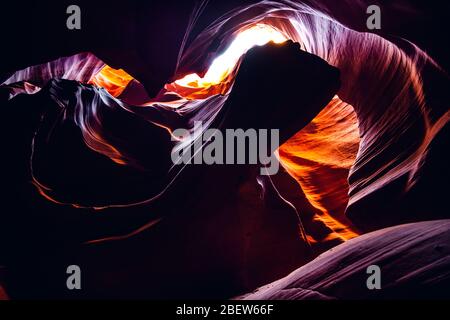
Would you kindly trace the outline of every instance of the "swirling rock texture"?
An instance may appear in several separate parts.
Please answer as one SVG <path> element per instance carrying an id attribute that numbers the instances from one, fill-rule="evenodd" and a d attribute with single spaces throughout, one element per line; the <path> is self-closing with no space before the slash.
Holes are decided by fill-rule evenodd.
<path id="1" fill-rule="evenodd" d="M 412 35 L 402 29 L 402 19 L 424 22 L 417 5 L 401 1 L 395 6 L 383 6 L 385 27 L 376 34 L 365 31 L 367 1 L 268 1 L 221 5 L 201 2 L 192 7 L 188 1 L 176 11 L 180 22 L 187 16 L 186 24 L 167 26 L 168 21 L 150 19 L 142 32 L 163 41 L 160 53 L 151 53 L 156 72 L 146 72 L 134 54 L 115 54 L 113 50 L 93 49 L 55 59 L 53 54 L 33 66 L 3 74 L 0 92 L 2 113 L 7 120 L 1 135 L 7 155 L 1 159 L 5 174 L 2 219 L 1 242 L 7 244 L 0 253 L 2 297 L 21 298 L 187 298 L 230 298 L 281 278 L 274 283 L 239 298 L 262 299 L 356 299 L 449 297 L 448 257 L 449 225 L 445 183 L 448 172 L 449 77 L 445 49 L 418 36 L 425 49 L 404 38 Z M 195 132 L 195 121 L 203 121 L 205 129 L 278 128 L 282 145 L 275 152 L 283 169 L 275 176 L 261 176 L 259 165 L 172 165 L 171 149 L 196 144 L 196 137 L 173 139 L 172 131 L 180 127 Z M 65 289 L 65 267 L 78 263 L 83 271 L 83 291 L 74 293 Z M 383 290 L 369 291 L 365 285 L 365 268 L 374 263 L 383 269 Z M 174 13 L 165 5 L 153 4 L 161 16 Z M 176 36 L 156 34 L 166 28 L 178 31 Z M 422 49 L 433 51 L 439 59 L 439 64 Z M 172 40 L 180 47 L 179 52 L 168 49 Z"/>

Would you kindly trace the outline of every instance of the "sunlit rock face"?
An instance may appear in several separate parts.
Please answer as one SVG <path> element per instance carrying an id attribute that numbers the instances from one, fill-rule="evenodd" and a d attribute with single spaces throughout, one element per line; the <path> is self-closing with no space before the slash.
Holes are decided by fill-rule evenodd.
<path id="1" fill-rule="evenodd" d="M 112 67 L 91 53 L 82 53 L 17 71 L 0 85 L 0 94 L 3 111 L 10 121 L 1 129 L 10 156 L 2 159 L 11 176 L 4 201 L 11 204 L 2 237 L 17 244 L 4 253 L 7 268 L 16 270 L 10 281 L 12 296 L 61 295 L 51 272 L 75 256 L 89 267 L 87 297 L 230 297 L 279 278 L 310 260 L 315 255 L 366 232 L 406 222 L 447 218 L 446 191 L 440 184 L 448 174 L 447 163 L 449 80 L 444 70 L 420 48 L 405 40 L 365 32 L 364 21 L 354 12 L 365 12 L 366 2 L 346 3 L 355 10 L 343 13 L 333 1 L 263 1 L 255 4 L 238 7 L 215 20 L 204 29 L 195 31 L 190 23 L 181 47 L 173 76 L 160 84 L 158 94 L 150 95 L 145 88 L 150 85 L 132 77 L 126 64 Z M 254 166 L 238 167 L 172 166 L 170 152 L 175 145 L 193 142 L 172 140 L 172 131 L 180 127 L 194 131 L 194 121 L 203 121 L 207 127 L 232 128 L 280 128 L 282 145 L 276 152 L 283 170 L 273 177 L 262 178 Z M 43 263 L 41 280 L 19 279 L 25 271 L 21 265 L 38 258 L 41 250 L 52 258 Z M 405 229 L 392 229 L 388 233 L 393 241 L 416 228 L 420 238 L 431 229 L 415 223 Z M 378 236 L 356 238 L 366 245 L 364 252 L 380 249 Z M 48 293 L 27 291 L 29 281 L 47 281 Z M 341 295 L 333 291 L 322 296 L 348 298 L 346 283 Z M 405 263 L 412 264 L 417 257 L 414 251 Z M 22 220 L 28 221 L 39 228 L 23 227 Z M 201 8 L 196 9 L 191 22 L 199 18 Z M 296 298 L 313 297 L 297 291 Z M 270 298 L 293 298 L 283 293 Z M 52 230 L 43 240 L 41 230 Z M 390 295 L 405 296 L 403 289 Z M 336 250 L 326 253 L 333 261 Z M 349 244 L 349 256 L 356 249 Z M 17 251 L 31 253 L 19 257 Z M 437 240 L 445 236 L 435 233 Z"/>

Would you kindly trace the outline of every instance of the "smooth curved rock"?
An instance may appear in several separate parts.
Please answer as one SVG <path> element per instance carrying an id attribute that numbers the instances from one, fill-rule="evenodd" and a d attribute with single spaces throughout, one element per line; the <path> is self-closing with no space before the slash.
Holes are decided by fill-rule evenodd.
<path id="1" fill-rule="evenodd" d="M 320 300 L 327 299 L 365 299 L 450 298 L 450 220 L 436 220 L 427 222 L 414 223 L 387 228 L 360 236 L 329 250 L 284 278 L 260 288 L 254 292 L 237 298 L 250 300 L 273 299 L 291 300 L 314 299 Z M 370 275 L 366 272 L 369 265 L 378 265 L 381 270 L 381 290 L 368 290 L 366 283 L 367 279 Z"/>

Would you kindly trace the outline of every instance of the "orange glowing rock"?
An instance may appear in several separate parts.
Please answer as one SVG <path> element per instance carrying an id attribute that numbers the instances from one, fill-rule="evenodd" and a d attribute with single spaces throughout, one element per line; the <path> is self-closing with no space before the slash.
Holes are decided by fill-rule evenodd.
<path id="1" fill-rule="evenodd" d="M 107 65 L 105 65 L 101 70 L 90 79 L 88 83 L 103 88 L 109 92 L 112 96 L 117 97 L 123 92 L 129 83 L 129 82 L 133 80 L 132 76 L 122 69 L 114 69 Z"/>
<path id="2" fill-rule="evenodd" d="M 359 145 L 359 130 L 356 115 L 351 105 L 343 102 L 336 96 L 309 125 L 300 131 L 279 148 L 280 162 L 290 175 L 297 180 L 310 203 L 322 213 L 314 218 L 321 221 L 334 232 L 328 237 L 346 240 L 354 237 L 358 234 L 350 227 L 350 222 L 344 215 L 348 200 L 348 173 L 355 160 Z"/>

